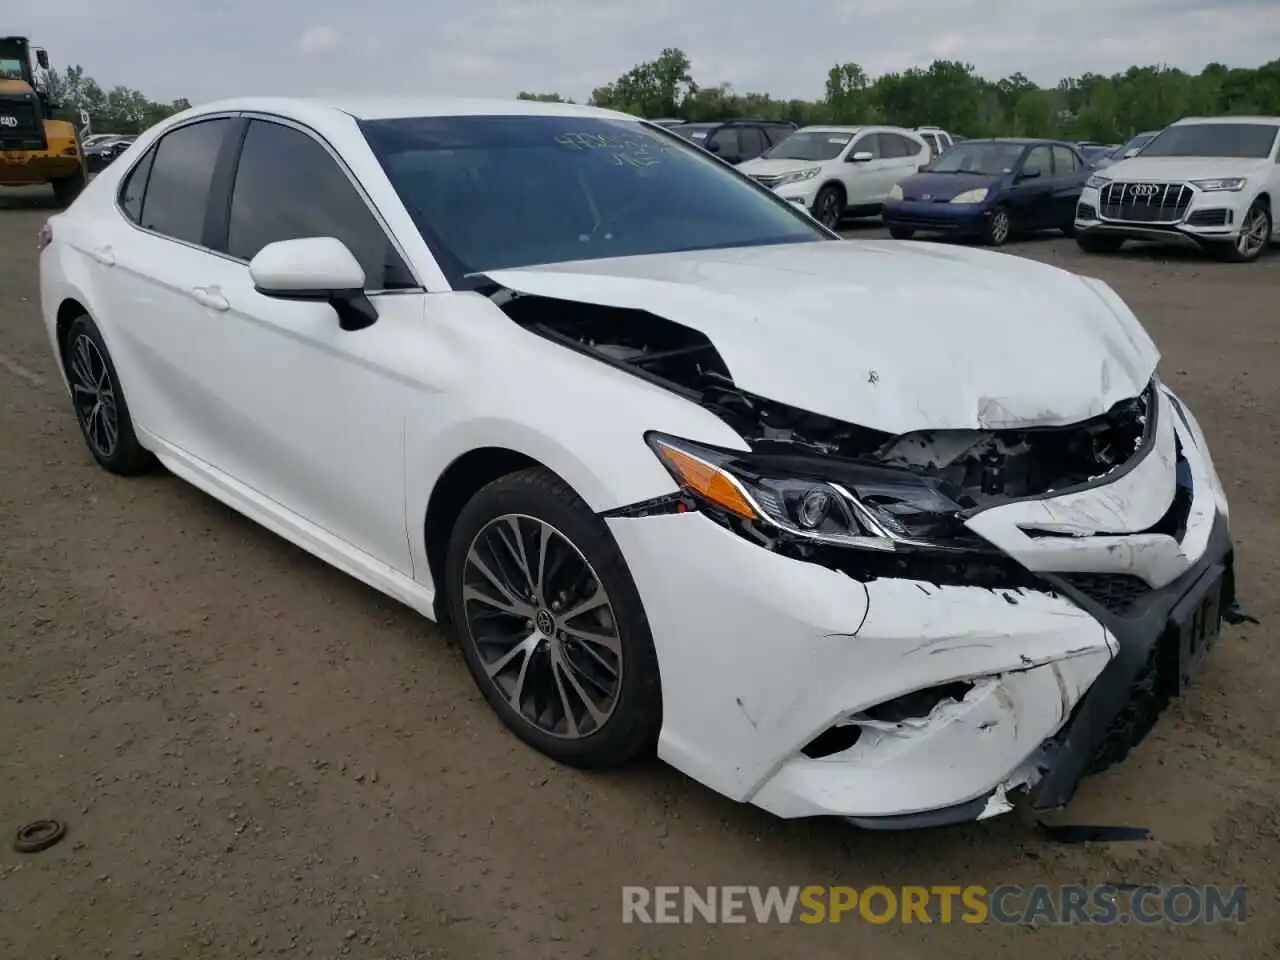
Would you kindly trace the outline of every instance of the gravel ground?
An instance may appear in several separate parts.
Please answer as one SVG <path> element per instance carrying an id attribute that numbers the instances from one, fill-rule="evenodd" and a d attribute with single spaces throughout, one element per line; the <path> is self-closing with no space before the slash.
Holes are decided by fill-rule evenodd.
<path id="1" fill-rule="evenodd" d="M 1280 862 L 1280 741 L 1272 736 L 1280 669 L 1268 637 L 1280 609 L 1280 376 L 1280 249 L 1259 264 L 1235 267 L 1163 250 L 1088 259 L 1063 238 L 1033 239 L 1009 251 L 1105 278 L 1127 298 L 1164 350 L 1163 373 L 1200 414 L 1232 501 L 1243 600 L 1263 625 L 1228 628 L 1197 684 L 1123 767 L 1088 781 L 1063 821 L 1148 826 L 1156 839 L 1125 844 L 1053 845 L 1017 816 L 964 828 L 896 835 L 862 833 L 833 822 L 782 822 L 717 797 L 654 761 L 617 775 L 589 775 L 555 766 L 508 736 L 474 690 L 460 658 L 433 627 L 167 475 L 120 481 L 93 465 L 57 381 L 38 313 L 34 237 L 50 208 L 37 193 L 0 193 L 0 723 L 5 746 L 0 783 L 0 830 L 52 815 L 69 823 L 66 840 L 37 856 L 0 849 L 0 956 L 17 960 L 96 957 L 219 958 L 263 955 L 392 958 L 942 957 L 1153 958 L 1267 957 L 1280 943 L 1276 862 Z M 623 884 L 1050 884 L 1108 882 L 1249 885 L 1246 925 L 1018 927 L 908 924 L 636 926 L 620 923 Z M 870 223 L 850 235 L 881 236 Z"/>

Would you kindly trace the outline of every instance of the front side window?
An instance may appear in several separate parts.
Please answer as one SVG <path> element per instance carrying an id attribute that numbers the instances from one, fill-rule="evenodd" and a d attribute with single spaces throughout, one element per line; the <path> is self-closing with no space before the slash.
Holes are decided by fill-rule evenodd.
<path id="1" fill-rule="evenodd" d="M 231 118 L 218 118 L 185 125 L 164 135 L 157 144 L 146 187 L 140 223 L 146 229 L 190 243 L 201 244 L 204 240 L 204 229 L 214 171 L 226 136 L 236 123 Z"/>
<path id="2" fill-rule="evenodd" d="M 236 170 L 228 224 L 227 253 L 248 262 L 267 244 L 284 240 L 331 236 L 343 241 L 364 268 L 367 291 L 413 287 L 415 283 L 371 210 L 333 157 L 318 141 L 300 130 L 268 121 L 252 120 L 248 128 Z"/>
<path id="3" fill-rule="evenodd" d="M 850 159 L 858 153 L 869 153 L 873 160 L 881 159 L 885 156 L 880 141 L 880 135 L 876 133 L 870 133 L 861 137 L 853 144 L 849 155 Z"/>
<path id="4" fill-rule="evenodd" d="M 763 152 L 765 145 L 762 131 L 756 127 L 746 127 L 741 130 L 742 155 L 750 159 L 758 156 Z"/>
<path id="5" fill-rule="evenodd" d="M 633 121 L 573 116 L 413 117 L 360 123 L 375 155 L 454 286 L 467 285 L 466 275 L 497 269 L 568 261 L 832 239 L 812 219 L 701 151 L 665 133 Z"/>
<path id="6" fill-rule="evenodd" d="M 1046 146 L 1036 146 L 1029 151 L 1023 165 L 1021 172 L 1024 175 L 1038 174 L 1042 177 L 1050 177 L 1052 168 L 1050 148 Z"/>
<path id="7" fill-rule="evenodd" d="M 719 130 L 711 136 L 707 142 L 708 149 L 726 156 L 738 156 L 742 151 L 740 128 L 726 127 Z"/>
<path id="8" fill-rule="evenodd" d="M 801 131 L 792 134 L 763 155 L 768 159 L 786 159 L 819 162 L 832 160 L 839 156 L 853 136 L 847 132 Z"/>
<path id="9" fill-rule="evenodd" d="M 1274 124 L 1234 123 L 1205 123 L 1179 125 L 1168 127 L 1154 138 L 1142 150 L 1142 157 L 1219 157 L 1249 159 L 1264 159 L 1270 156 L 1280 128 Z"/>
<path id="10" fill-rule="evenodd" d="M 1060 177 L 1072 175 L 1078 171 L 1076 156 L 1068 147 L 1054 145 L 1053 150 L 1055 175 Z"/>

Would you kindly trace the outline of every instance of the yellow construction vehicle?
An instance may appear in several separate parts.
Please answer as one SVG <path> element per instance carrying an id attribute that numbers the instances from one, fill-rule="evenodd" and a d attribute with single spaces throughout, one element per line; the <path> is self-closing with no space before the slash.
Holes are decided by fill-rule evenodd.
<path id="1" fill-rule="evenodd" d="M 54 118 L 60 108 L 50 100 L 45 85 L 38 82 L 31 60 L 32 49 L 26 37 L 0 37 L 0 186 L 52 185 L 57 200 L 64 206 L 71 203 L 87 183 L 88 172 L 76 125 L 71 119 Z M 47 51 L 38 48 L 35 52 L 37 65 L 46 72 L 49 68 Z"/>

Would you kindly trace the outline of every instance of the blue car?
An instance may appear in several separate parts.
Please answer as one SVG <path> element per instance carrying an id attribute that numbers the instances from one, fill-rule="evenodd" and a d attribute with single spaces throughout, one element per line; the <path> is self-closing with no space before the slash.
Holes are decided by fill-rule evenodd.
<path id="1" fill-rule="evenodd" d="M 893 186 L 881 217 L 894 239 L 910 239 L 918 232 L 976 237 L 993 246 L 1001 246 L 1018 232 L 1057 228 L 1070 235 L 1073 230 L 1076 203 L 1093 168 L 1075 145 L 1063 141 L 1022 139 L 987 139 L 960 142 L 923 171 Z"/>

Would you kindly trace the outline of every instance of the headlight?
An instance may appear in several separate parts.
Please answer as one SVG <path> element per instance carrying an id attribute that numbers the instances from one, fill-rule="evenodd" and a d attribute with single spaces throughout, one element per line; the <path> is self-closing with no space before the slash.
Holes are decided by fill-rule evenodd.
<path id="1" fill-rule="evenodd" d="M 1086 182 L 1086 187 L 1094 189 L 1100 189 L 1111 182 L 1110 178 L 1095 174 L 1089 177 Z"/>
<path id="2" fill-rule="evenodd" d="M 895 184 L 891 189 L 888 196 L 888 199 L 893 200 L 902 200 L 904 195 L 900 185 Z"/>
<path id="3" fill-rule="evenodd" d="M 1206 192 L 1233 191 L 1240 191 L 1246 184 L 1246 178 L 1219 178 L 1215 179 L 1194 180 L 1190 181 L 1193 185 Z"/>
<path id="4" fill-rule="evenodd" d="M 979 188 L 966 191 L 953 198 L 950 202 L 954 204 L 969 204 L 980 203 L 985 200 L 988 194 L 987 188 Z"/>
<path id="5" fill-rule="evenodd" d="M 815 167 L 794 171 L 782 175 L 775 185 L 778 187 L 788 184 L 810 180 L 816 177 L 820 173 L 820 168 Z"/>
<path id="6" fill-rule="evenodd" d="M 845 461 L 826 463 L 807 457 L 722 451 L 656 433 L 645 438 L 678 485 L 702 506 L 716 512 L 805 539 L 837 545 L 883 550 L 914 546 L 941 549 L 969 549 L 958 540 L 972 539 L 959 516 L 964 507 L 953 499 L 938 481 L 903 470 Z"/>

